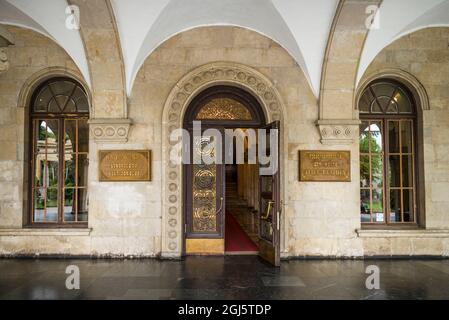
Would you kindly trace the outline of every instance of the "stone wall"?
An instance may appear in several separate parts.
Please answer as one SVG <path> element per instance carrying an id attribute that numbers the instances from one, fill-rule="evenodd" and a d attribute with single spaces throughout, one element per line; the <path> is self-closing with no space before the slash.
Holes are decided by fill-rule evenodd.
<path id="1" fill-rule="evenodd" d="M 184 32 L 171 38 L 151 53 L 138 73 L 131 95 L 128 99 L 128 117 L 132 122 L 127 142 L 97 141 L 90 135 L 89 189 L 90 193 L 89 230 L 49 230 L 23 229 L 23 205 L 25 108 L 18 106 L 19 94 L 32 75 L 50 67 L 62 68 L 75 75 L 80 75 L 69 56 L 49 39 L 30 31 L 9 27 L 16 39 L 16 46 L 6 49 L 11 63 L 10 70 L 0 76 L 0 255 L 17 254 L 44 254 L 156 256 L 162 253 L 163 238 L 172 235 L 163 233 L 163 198 L 165 194 L 162 173 L 167 164 L 163 162 L 163 113 L 170 93 L 185 75 L 204 65 L 219 62 L 246 66 L 260 73 L 274 85 L 284 109 L 283 120 L 284 142 L 282 175 L 285 207 L 282 215 L 281 236 L 283 256 L 323 256 L 350 257 L 368 255 L 449 255 L 449 242 L 445 229 L 449 229 L 449 218 L 447 213 L 449 188 L 449 70 L 448 29 L 431 29 L 418 32 L 397 41 L 382 52 L 367 71 L 367 77 L 383 68 L 401 68 L 415 75 L 423 84 L 429 94 L 431 110 L 424 112 L 424 134 L 426 193 L 426 231 L 361 231 L 360 218 L 358 144 L 340 145 L 322 145 L 321 136 L 316 124 L 319 117 L 319 103 L 300 68 L 290 55 L 274 41 L 252 31 L 235 27 L 215 27 L 199 28 Z M 98 181 L 98 151 L 106 149 L 152 149 L 152 181 L 135 183 L 106 183 Z M 298 150 L 350 150 L 352 154 L 352 183 L 307 183 L 298 181 Z M 124 108 L 121 100 L 117 105 L 105 106 L 99 104 L 98 108 L 111 107 Z M 339 110 L 332 110 L 332 114 L 339 114 Z M 350 115 L 346 106 L 344 112 Z"/>
<path id="2" fill-rule="evenodd" d="M 15 36 L 16 44 L 6 49 L 10 64 L 9 70 L 5 73 L 0 74 L 0 245 L 0 255 L 17 254 L 21 255 L 46 254 L 112 256 L 120 256 L 124 254 L 144 256 L 155 256 L 159 253 L 160 213 L 160 200 L 157 193 L 151 192 L 148 185 L 140 184 L 126 185 L 106 184 L 98 185 L 96 155 L 98 149 L 123 148 L 123 145 L 96 144 L 91 137 L 90 144 L 89 191 L 91 195 L 89 213 L 89 230 L 66 229 L 60 230 L 32 229 L 22 229 L 27 213 L 24 205 L 27 197 L 24 191 L 24 182 L 26 177 L 24 173 L 26 140 L 25 133 L 28 108 L 20 105 L 21 94 L 31 85 L 30 80 L 35 78 L 37 74 L 58 70 L 57 74 L 66 73 L 80 78 L 79 71 L 68 54 L 51 40 L 35 32 L 14 27 L 7 28 Z M 160 167 L 155 167 L 153 174 L 157 177 L 157 172 Z M 120 101 L 119 108 L 123 107 Z M 152 215 L 157 217 L 151 220 Z"/>
<path id="3" fill-rule="evenodd" d="M 353 160 L 353 183 L 298 183 L 298 150 L 303 149 L 345 149 L 349 146 L 323 146 L 320 142 L 320 136 L 316 124 L 318 117 L 318 101 L 314 96 L 301 70 L 289 54 L 276 43 L 254 32 L 234 27 L 209 27 L 191 30 L 176 36 L 167 41 L 148 57 L 137 77 L 129 103 L 129 116 L 133 121 L 133 127 L 130 133 L 129 144 L 147 143 L 154 151 L 155 161 L 160 161 L 161 157 L 161 131 L 161 123 L 163 107 L 171 90 L 184 75 L 193 69 L 205 64 L 221 61 L 232 62 L 245 65 L 259 71 L 273 83 L 280 95 L 285 107 L 284 123 L 283 128 L 286 132 L 287 146 L 285 150 L 286 165 L 283 169 L 285 206 L 283 217 L 282 247 L 285 256 L 294 255 L 354 256 L 362 254 L 362 248 L 355 232 L 359 226 L 358 162 Z M 158 181 L 154 181 L 154 191 L 156 195 L 161 188 Z M 355 155 L 358 147 L 354 145 L 348 147 Z"/>

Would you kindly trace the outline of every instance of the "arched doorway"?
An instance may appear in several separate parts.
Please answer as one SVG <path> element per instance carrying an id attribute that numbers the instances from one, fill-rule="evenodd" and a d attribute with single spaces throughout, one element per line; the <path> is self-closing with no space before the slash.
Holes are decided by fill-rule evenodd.
<path id="1" fill-rule="evenodd" d="M 189 161 L 183 165 L 183 180 L 184 184 L 183 205 L 185 227 L 184 234 L 184 251 L 186 255 L 205 254 L 258 254 L 275 265 L 279 265 L 279 234 L 280 190 L 279 168 L 268 174 L 261 168 L 259 151 L 262 147 L 265 155 L 272 155 L 275 147 L 275 162 L 279 165 L 279 121 L 268 125 L 266 117 L 260 104 L 254 96 L 240 87 L 227 85 L 217 85 L 205 89 L 194 97 L 188 106 L 183 119 L 183 127 L 189 134 L 189 141 L 184 141 L 184 149 L 189 151 L 188 155 Z M 264 143 L 259 144 L 261 135 L 265 137 Z"/>

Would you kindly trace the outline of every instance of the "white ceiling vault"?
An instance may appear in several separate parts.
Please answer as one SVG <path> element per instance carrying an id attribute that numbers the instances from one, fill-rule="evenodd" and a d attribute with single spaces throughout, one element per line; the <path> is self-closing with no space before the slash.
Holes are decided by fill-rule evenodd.
<path id="1" fill-rule="evenodd" d="M 85 79 L 86 83 L 90 85 L 90 79 L 88 65 L 82 40 L 78 30 L 71 30 L 67 28 L 65 24 L 67 16 L 65 11 L 68 4 L 66 0 L 0 0 L 0 23 L 18 26 L 36 31 L 52 39 L 62 47 L 69 54 L 80 70 Z"/>
<path id="2" fill-rule="evenodd" d="M 323 61 L 329 34 L 339 0 L 158 0 L 110 0 L 114 11 L 123 52 L 128 96 L 131 92 L 134 80 L 145 59 L 162 43 L 171 37 L 184 31 L 203 26 L 237 26 L 249 29 L 269 37 L 288 51 L 302 69 L 308 80 L 315 95 L 319 95 Z M 361 58 L 357 81 L 361 79 L 368 66 L 382 49 L 400 37 L 420 29 L 433 26 L 449 26 L 449 0 L 384 0 L 381 6 L 380 17 L 380 30 L 370 30 Z M 71 56 L 84 76 L 87 83 L 90 84 L 88 64 L 81 36 L 78 30 L 70 30 L 65 27 L 67 0 L 0 0 L 0 23 L 18 26 L 34 30 L 54 40 Z"/>
<path id="3" fill-rule="evenodd" d="M 386 47 L 395 41 L 404 36 L 424 28 L 433 27 L 449 26 L 449 0 L 384 0 L 380 7 L 380 28 L 371 30 L 368 35 L 361 57 L 357 79 L 357 83 L 361 80 L 366 70 L 379 53 Z"/>
<path id="4" fill-rule="evenodd" d="M 253 30 L 274 40 L 287 50 L 295 59 L 304 72 L 316 94 L 319 88 L 322 63 L 328 36 L 338 0 L 324 0 L 320 1 L 306 0 L 219 0 L 159 0 L 153 1 L 137 0 L 130 6 L 130 0 L 112 0 L 114 10 L 117 20 L 119 33 L 123 43 L 127 80 L 128 92 L 130 92 L 135 76 L 146 57 L 158 47 L 162 42 L 179 33 L 199 26 L 238 26 Z"/>

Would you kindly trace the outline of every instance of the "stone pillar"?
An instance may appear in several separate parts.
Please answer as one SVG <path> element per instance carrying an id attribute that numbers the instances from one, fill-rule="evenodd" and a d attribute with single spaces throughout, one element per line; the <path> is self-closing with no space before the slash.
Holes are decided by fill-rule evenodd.
<path id="1" fill-rule="evenodd" d="M 80 33 L 84 43 L 92 82 L 92 106 L 91 119 L 127 119 L 127 111 L 126 85 L 123 58 L 114 14 L 109 0 L 70 0 L 69 3 L 78 6 L 80 10 Z"/>
<path id="2" fill-rule="evenodd" d="M 368 32 L 367 23 L 369 16 L 365 11 L 371 5 L 380 6 L 381 0 L 344 0 L 339 3 L 332 27 L 323 67 L 323 74 L 321 86 L 319 119 L 317 124 L 321 137 L 321 143 L 328 145 L 350 145 L 358 141 L 358 113 L 354 104 L 356 79 L 360 58 Z"/>

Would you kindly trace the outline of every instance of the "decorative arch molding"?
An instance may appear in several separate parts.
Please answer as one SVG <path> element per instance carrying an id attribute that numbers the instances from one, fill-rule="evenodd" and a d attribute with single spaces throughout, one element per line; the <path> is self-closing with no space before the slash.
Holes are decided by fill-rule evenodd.
<path id="1" fill-rule="evenodd" d="M 354 103 L 355 108 L 355 112 L 358 113 L 358 103 L 364 91 L 368 86 L 372 82 L 379 79 L 388 79 L 395 80 L 401 83 L 407 87 L 411 92 L 417 104 L 418 108 L 418 112 L 430 110 L 430 105 L 429 98 L 427 92 L 425 88 L 422 84 L 415 76 L 410 73 L 406 71 L 401 69 L 390 68 L 388 69 L 383 69 L 364 77 L 364 80 L 360 83 L 356 92 Z"/>
<path id="2" fill-rule="evenodd" d="M 283 120 L 287 117 L 281 97 L 270 80 L 258 71 L 241 64 L 226 62 L 215 62 L 198 67 L 183 77 L 174 87 L 167 98 L 164 108 L 162 118 L 162 228 L 161 255 L 165 258 L 177 258 L 181 256 L 183 251 L 183 194 L 182 165 L 170 162 L 170 153 L 176 149 L 178 142 L 170 142 L 170 135 L 175 130 L 182 128 L 184 115 L 191 101 L 202 91 L 215 85 L 226 85 L 239 87 L 249 92 L 259 101 L 268 122 L 281 120 L 281 145 L 280 160 L 285 168 L 287 159 L 283 156 L 286 152 L 287 148 L 285 130 L 283 130 Z M 286 188 L 284 186 L 286 179 L 282 175 L 281 182 L 281 194 L 285 197 Z"/>
<path id="3" fill-rule="evenodd" d="M 88 98 L 89 104 L 89 108 L 91 109 L 92 103 L 92 96 L 88 85 L 81 74 L 75 70 L 59 67 L 49 67 L 41 70 L 35 73 L 28 78 L 23 85 L 19 93 L 18 100 L 17 108 L 28 108 L 32 94 L 39 85 L 47 80 L 56 77 L 65 77 L 70 78 L 78 82 L 82 86 L 86 93 Z M 88 110 L 91 112 L 93 110 Z"/>

